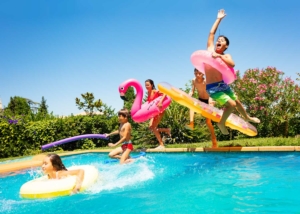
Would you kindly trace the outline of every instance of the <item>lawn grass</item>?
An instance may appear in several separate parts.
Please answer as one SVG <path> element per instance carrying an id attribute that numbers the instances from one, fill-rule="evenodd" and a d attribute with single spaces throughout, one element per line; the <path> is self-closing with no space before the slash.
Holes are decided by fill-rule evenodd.
<path id="1" fill-rule="evenodd" d="M 275 138 L 255 138 L 239 139 L 228 141 L 219 141 L 218 144 L 219 147 L 249 147 L 270 146 L 300 146 L 300 138 L 282 138 L 279 137 Z M 166 148 L 198 148 L 200 147 L 205 148 L 209 148 L 213 145 L 211 141 L 205 141 L 207 142 L 193 143 L 169 144 L 166 141 Z M 142 147 L 149 148 L 154 147 L 159 145 L 149 145 L 145 144 L 143 145 L 135 145 L 135 148 Z"/>
<path id="2" fill-rule="evenodd" d="M 218 142 L 218 146 L 221 147 L 249 147 L 270 146 L 300 146 L 300 138 L 282 138 L 278 137 L 276 138 L 256 138 L 238 139 L 230 141 L 222 141 Z M 210 148 L 212 144 L 210 140 L 206 142 L 194 143 L 169 144 L 166 141 L 166 148 L 202 148 Z M 136 149 L 153 148 L 159 145 L 153 145 L 144 143 L 139 145 L 134 144 L 134 148 Z M 0 162 L 8 160 L 18 159 L 23 157 L 21 156 L 18 157 L 13 157 L 0 159 Z M 42 153 L 42 151 L 36 150 L 32 154 L 27 156 L 35 155 L 41 153 Z M 98 147 L 94 149 L 113 149 L 110 147 Z M 70 151 L 67 151 L 59 150 L 59 151 L 54 152 L 60 154 L 58 153 L 68 152 Z M 81 150 L 77 150 L 75 151 L 79 151 Z"/>
<path id="3" fill-rule="evenodd" d="M 278 137 L 274 138 L 255 138 L 239 139 L 228 141 L 219 141 L 218 144 L 219 147 L 249 147 L 270 146 L 300 146 L 300 138 L 285 138 Z M 169 145 L 167 141 L 165 145 L 167 149 L 168 148 L 209 148 L 213 145 L 211 141 L 205 141 L 207 142 L 191 143 L 170 144 Z M 145 144 L 134 144 L 134 148 L 136 149 L 143 148 L 153 148 L 158 146 L 158 144 L 156 145 L 144 143 Z M 98 147 L 95 149 L 113 149 L 110 147 Z"/>

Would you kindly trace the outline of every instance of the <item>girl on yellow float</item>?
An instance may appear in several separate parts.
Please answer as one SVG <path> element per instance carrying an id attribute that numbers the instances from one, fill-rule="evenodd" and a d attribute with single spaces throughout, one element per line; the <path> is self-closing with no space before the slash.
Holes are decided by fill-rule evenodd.
<path id="1" fill-rule="evenodd" d="M 77 176 L 76 183 L 76 184 L 71 192 L 75 193 L 79 192 L 84 178 L 84 170 L 80 169 L 74 170 L 67 170 L 63 163 L 59 155 L 52 153 L 54 154 L 49 154 L 44 158 L 43 162 L 42 169 L 45 174 L 47 174 L 49 179 L 60 179 L 69 176 L 69 175 L 73 175 Z"/>

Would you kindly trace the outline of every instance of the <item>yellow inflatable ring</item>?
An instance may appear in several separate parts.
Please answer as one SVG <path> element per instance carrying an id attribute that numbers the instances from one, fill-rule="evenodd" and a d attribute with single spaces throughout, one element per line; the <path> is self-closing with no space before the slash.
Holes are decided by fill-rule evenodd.
<path id="1" fill-rule="evenodd" d="M 185 106 L 194 111 L 201 114 L 203 116 L 212 120 L 212 121 L 219 122 L 222 116 L 223 112 L 223 111 L 200 101 L 194 98 L 193 98 L 186 93 L 169 84 L 164 82 L 165 83 L 159 83 L 158 86 L 159 91 L 171 97 L 173 100 L 182 105 Z M 231 114 L 227 120 L 225 125 L 231 128 L 239 131 L 249 136 L 256 136 L 257 134 L 257 130 L 254 126 L 235 114 Z"/>
<path id="2" fill-rule="evenodd" d="M 20 193 L 21 197 L 26 198 L 32 199 L 37 198 L 50 198 L 54 197 L 70 195 L 75 185 L 76 181 L 76 176 L 69 176 L 65 178 L 59 179 L 50 179 L 46 176 L 45 176 L 29 181 L 22 185 L 20 189 Z M 83 191 L 90 186 L 95 183 L 98 177 L 98 170 L 94 166 L 86 165 L 79 166 L 73 166 L 67 169 L 69 170 L 84 169 L 84 179 L 80 191 Z"/>

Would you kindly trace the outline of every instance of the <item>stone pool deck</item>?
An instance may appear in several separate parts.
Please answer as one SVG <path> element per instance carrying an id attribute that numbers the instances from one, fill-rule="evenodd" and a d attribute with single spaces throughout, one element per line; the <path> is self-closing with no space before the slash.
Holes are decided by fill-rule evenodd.
<path id="1" fill-rule="evenodd" d="M 179 152 L 300 152 L 300 146 L 263 146 L 259 147 L 230 147 L 208 148 L 166 148 L 162 150 L 150 149 L 146 149 L 142 151 L 152 153 L 157 153 L 168 152 L 172 153 Z M 32 157 L 32 159 L 26 160 L 10 163 L 4 164 L 0 164 L 0 174 L 4 174 L 35 167 L 40 167 L 44 158 L 47 153 L 43 153 Z M 94 150 L 85 150 L 70 152 L 59 153 L 60 156 L 66 156 L 79 154 L 90 153 L 108 153 L 113 149 L 96 149 Z M 138 151 L 140 150 L 135 150 Z"/>

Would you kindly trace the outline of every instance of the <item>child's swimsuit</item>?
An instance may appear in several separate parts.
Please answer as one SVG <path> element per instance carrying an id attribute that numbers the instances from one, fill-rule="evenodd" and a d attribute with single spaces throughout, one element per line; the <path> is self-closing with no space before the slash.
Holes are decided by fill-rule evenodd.
<path id="1" fill-rule="evenodd" d="M 209 100 L 207 99 L 198 98 L 198 100 L 207 104 L 209 104 Z"/>
<path id="2" fill-rule="evenodd" d="M 123 153 L 126 149 L 130 149 L 132 151 L 133 150 L 133 146 L 131 141 L 129 140 L 128 142 L 124 141 L 126 142 L 123 142 L 121 147 L 123 151 Z"/>
<path id="3" fill-rule="evenodd" d="M 148 96 L 147 101 L 150 102 L 154 100 L 160 96 L 164 96 L 162 95 L 164 94 L 158 91 L 156 91 L 152 96 Z"/>
<path id="4" fill-rule="evenodd" d="M 208 84 L 206 86 L 206 90 L 212 99 L 216 100 L 218 102 L 222 105 L 223 105 L 229 101 L 230 99 L 235 100 L 237 100 L 237 98 L 233 91 L 231 90 L 230 86 L 225 83 L 223 82 L 225 81 L 221 81 L 219 82 Z"/>

